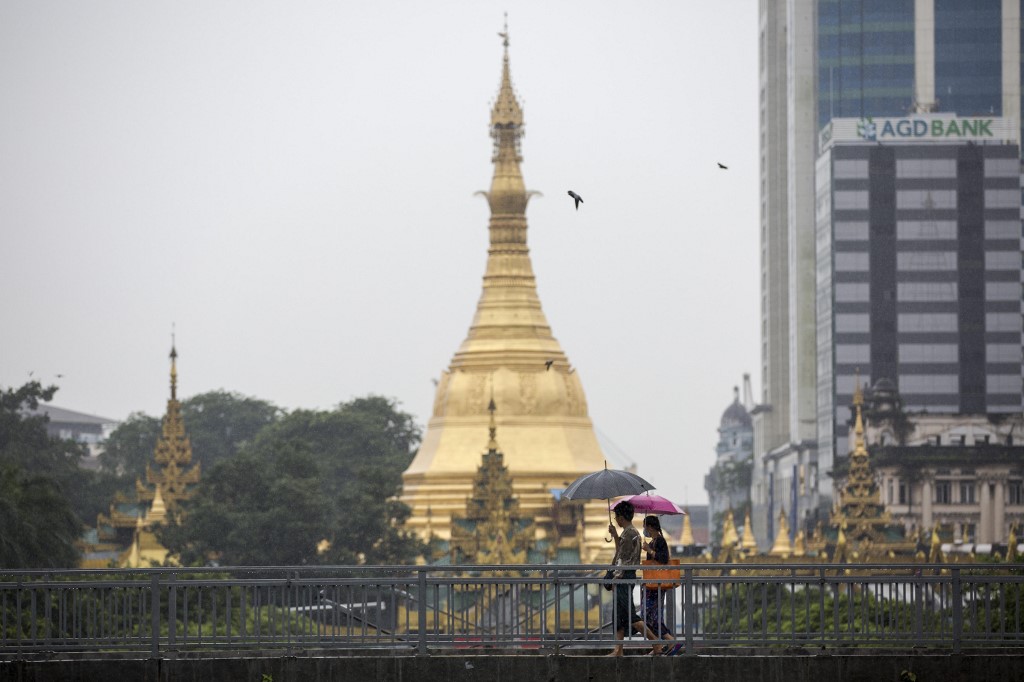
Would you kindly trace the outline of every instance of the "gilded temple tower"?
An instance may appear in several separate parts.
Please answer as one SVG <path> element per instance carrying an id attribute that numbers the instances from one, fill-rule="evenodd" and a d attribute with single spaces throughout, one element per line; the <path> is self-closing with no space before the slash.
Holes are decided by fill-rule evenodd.
<path id="1" fill-rule="evenodd" d="M 403 476 L 403 501 L 413 509 L 406 526 L 426 538 L 428 522 L 433 533 L 444 541 L 450 538 L 452 513 L 465 509 L 479 461 L 479 435 L 488 428 L 488 399 L 491 395 L 503 407 L 500 422 L 505 458 L 523 514 L 535 518 L 541 534 L 550 526 L 552 492 L 581 475 L 604 467 L 604 457 L 595 436 L 579 376 L 554 337 L 541 307 L 527 244 L 526 206 L 532 193 L 526 190 L 520 167 L 524 116 L 512 86 L 506 29 L 500 88 L 490 117 L 494 170 L 490 190 L 483 193 L 490 207 L 489 246 L 482 292 L 469 332 L 438 382 L 433 408 L 421 448 Z M 603 539 L 607 529 L 607 512 L 602 503 L 590 503 L 585 513 L 583 560 L 610 560 L 611 552 Z"/>

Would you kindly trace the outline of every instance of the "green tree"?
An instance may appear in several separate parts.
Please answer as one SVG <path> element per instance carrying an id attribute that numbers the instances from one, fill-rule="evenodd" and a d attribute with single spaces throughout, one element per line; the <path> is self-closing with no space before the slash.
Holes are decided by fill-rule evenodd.
<path id="1" fill-rule="evenodd" d="M 183 401 L 181 407 L 182 417 L 193 448 L 193 462 L 198 463 L 206 470 L 222 460 L 232 457 L 264 427 L 280 418 L 282 411 L 269 402 L 221 390 L 199 394 Z M 146 465 L 152 463 L 154 448 L 161 434 L 162 420 L 136 411 L 114 430 L 106 442 L 99 460 L 104 471 L 114 472 L 123 477 L 125 491 L 130 493 L 136 479 L 144 477 Z"/>
<path id="2" fill-rule="evenodd" d="M 152 461 L 154 448 L 161 431 L 160 420 L 140 412 L 134 412 L 112 431 L 104 443 L 103 451 L 99 456 L 100 465 L 103 470 L 123 478 L 125 486 L 134 485 L 135 479 L 144 477 L 146 464 Z"/>
<path id="3" fill-rule="evenodd" d="M 34 380 L 17 389 L 9 388 L 0 391 L 0 568 L 42 568 L 73 567 L 78 564 L 78 553 L 73 544 L 81 532 L 81 522 L 70 500 L 83 497 L 82 484 L 88 473 L 79 468 L 80 458 L 85 454 L 82 446 L 73 442 L 52 438 L 46 433 L 46 416 L 29 416 L 26 412 L 51 399 L 57 390 L 56 386 L 44 387 Z"/>
<path id="4" fill-rule="evenodd" d="M 161 537 L 167 546 L 188 561 L 216 554 L 222 565 L 282 565 L 312 563 L 409 563 L 424 551 L 422 543 L 401 528 L 410 510 L 393 499 L 401 488 L 401 473 L 410 462 L 421 435 L 411 416 L 398 410 L 394 402 L 374 395 L 342 404 L 330 412 L 298 410 L 269 425 L 235 458 L 221 462 L 205 475 L 180 526 L 164 528 Z M 330 549 L 318 551 L 317 544 L 327 539 Z"/>

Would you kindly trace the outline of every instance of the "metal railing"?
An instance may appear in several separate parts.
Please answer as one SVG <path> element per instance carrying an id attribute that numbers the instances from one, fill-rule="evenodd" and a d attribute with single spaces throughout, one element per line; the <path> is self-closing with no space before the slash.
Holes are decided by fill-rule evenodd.
<path id="1" fill-rule="evenodd" d="M 0 656 L 7 658 L 42 652 L 140 652 L 154 658 L 174 652 L 229 650 L 285 650 L 384 649 L 420 655 L 443 650 L 494 648 L 517 650 L 606 649 L 615 643 L 616 585 L 628 585 L 643 618 L 644 582 L 603 579 L 606 566 L 507 565 L 503 566 L 279 567 L 259 568 L 31 571 L 0 571 Z M 658 587 L 663 618 L 686 655 L 724 646 L 736 652 L 774 647 L 841 648 L 929 647 L 958 653 L 964 647 L 1024 648 L 1024 576 L 1014 567 L 886 564 L 836 567 L 819 565 L 700 565 L 679 565 L 678 585 Z M 628 636 L 626 646 L 649 647 L 650 642 Z"/>

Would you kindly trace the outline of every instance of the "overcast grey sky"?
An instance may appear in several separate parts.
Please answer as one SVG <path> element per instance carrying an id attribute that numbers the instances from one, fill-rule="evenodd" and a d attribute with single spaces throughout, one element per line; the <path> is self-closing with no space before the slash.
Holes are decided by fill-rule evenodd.
<path id="1" fill-rule="evenodd" d="M 33 376 L 61 386 L 54 405 L 121 420 L 136 410 L 159 416 L 166 402 L 171 324 L 176 323 L 181 397 L 221 388 L 268 400 L 284 408 L 325 408 L 370 392 L 395 398 L 425 426 L 437 378 L 465 336 L 480 293 L 488 240 L 486 202 L 473 194 L 491 183 L 489 109 L 500 82 L 502 12 L 508 12 L 512 74 L 526 116 L 523 171 L 528 188 L 545 193 L 528 207 L 529 240 L 541 300 L 551 327 L 583 380 L 592 420 L 663 493 L 681 502 L 704 502 L 703 477 L 713 460 L 719 419 L 746 370 L 759 384 L 757 4 L 755 0 L 615 2 L 341 2 L 186 2 L 5 0 L 0 9 L 0 385 L 17 387 Z M 577 213 L 565 192 L 571 187 L 586 200 Z"/>

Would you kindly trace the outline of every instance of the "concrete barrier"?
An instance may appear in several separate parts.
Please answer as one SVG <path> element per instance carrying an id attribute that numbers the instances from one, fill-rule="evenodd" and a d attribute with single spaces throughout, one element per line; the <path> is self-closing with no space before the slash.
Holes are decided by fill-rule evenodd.
<path id="1" fill-rule="evenodd" d="M 987 652 L 942 655 L 930 653 L 831 655 L 810 655 L 796 652 L 792 655 L 704 655 L 689 657 L 654 657 L 630 655 L 617 659 L 591 655 L 497 655 L 368 656 L 364 654 L 331 656 L 203 657 L 156 659 L 107 658 L 0 661 L 0 679 L 4 682 L 89 682 L 97 680 L 152 682 L 329 682 L 343 681 L 376 682 L 697 682 L 910 682 L 993 682 L 1024 681 L 1024 655 Z"/>

